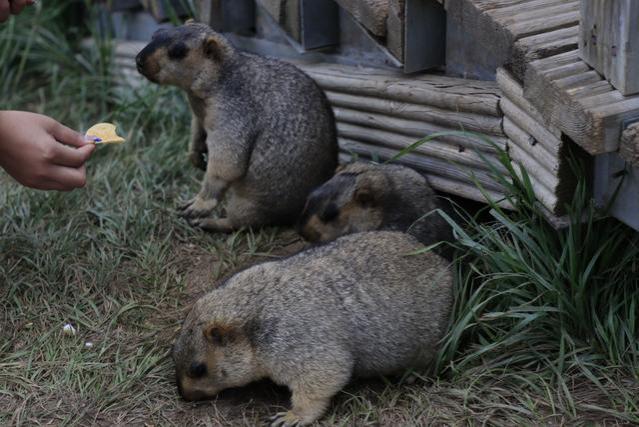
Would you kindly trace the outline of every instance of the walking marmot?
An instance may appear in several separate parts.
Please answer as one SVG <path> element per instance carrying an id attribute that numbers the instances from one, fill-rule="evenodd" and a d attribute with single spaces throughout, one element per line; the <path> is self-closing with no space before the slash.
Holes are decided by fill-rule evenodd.
<path id="1" fill-rule="evenodd" d="M 452 241 L 452 228 L 437 212 L 431 212 L 440 207 L 437 197 L 424 176 L 411 168 L 394 164 L 377 164 L 361 162 L 355 162 L 339 168 L 335 176 L 311 193 L 298 225 L 299 233 L 309 241 L 329 241 L 346 234 L 363 231 L 376 230 L 392 230 L 408 232 L 427 246 L 444 241 Z M 452 255 L 450 248 L 443 244 L 437 251 L 448 258 Z"/>
<path id="2" fill-rule="evenodd" d="M 206 171 L 200 191 L 197 196 L 182 206 L 182 214 L 192 225 L 211 230 L 230 231 L 241 227 L 292 223 L 302 210 L 306 197 L 311 190 L 330 178 L 337 164 L 337 144 L 333 113 L 325 96 L 313 80 L 291 64 L 238 51 L 222 36 L 204 24 L 191 22 L 176 28 L 158 30 L 148 45 L 138 54 L 136 60 L 138 71 L 151 81 L 163 85 L 174 85 L 186 91 L 192 111 L 192 134 L 190 159 L 195 166 Z M 211 213 L 227 193 L 226 217 L 213 219 Z"/>
<path id="3" fill-rule="evenodd" d="M 412 236 L 401 232 L 375 231 L 345 236 L 327 244 L 313 247 L 286 259 L 260 264 L 238 273 L 196 302 L 184 323 L 173 350 L 179 391 L 187 401 L 211 397 L 226 388 L 242 386 L 265 377 L 292 390 L 292 409 L 271 418 L 274 426 L 308 425 L 321 416 L 334 396 L 355 376 L 373 376 L 398 373 L 410 368 L 421 369 L 429 365 L 447 326 L 452 300 L 453 277 L 446 260 L 431 252 L 420 255 L 410 255 L 423 246 Z"/>

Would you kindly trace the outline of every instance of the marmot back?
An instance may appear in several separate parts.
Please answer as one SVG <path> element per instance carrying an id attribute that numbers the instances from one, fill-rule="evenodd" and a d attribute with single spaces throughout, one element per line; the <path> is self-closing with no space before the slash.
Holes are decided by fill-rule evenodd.
<path id="1" fill-rule="evenodd" d="M 306 206 L 298 224 L 298 231 L 309 241 L 329 241 L 346 234 L 372 230 L 392 230 L 408 232 L 427 246 L 439 242 L 452 241 L 452 230 L 449 224 L 434 210 L 442 207 L 425 177 L 412 169 L 401 165 L 355 162 L 339 168 L 335 176 L 311 193 L 307 200 Z M 451 257 L 450 248 L 444 245 L 436 249 L 442 256 Z"/>
<path id="2" fill-rule="evenodd" d="M 404 233 L 383 231 L 359 233 L 343 237 L 324 245 L 313 247 L 289 258 L 254 266 L 235 275 L 196 303 L 185 321 L 174 348 L 174 356 L 180 393 L 187 399 L 209 398 L 225 388 L 236 387 L 267 377 L 292 389 L 292 410 L 279 416 L 278 420 L 305 425 L 311 423 L 321 415 L 334 395 L 353 377 L 398 373 L 410 368 L 426 368 L 433 357 L 447 325 L 452 302 L 452 275 L 446 261 L 434 253 L 410 255 L 422 246 L 415 238 Z"/>
<path id="3" fill-rule="evenodd" d="M 237 51 L 225 38 L 204 24 L 190 23 L 181 27 L 159 30 L 136 58 L 139 71 L 154 83 L 179 86 L 187 93 L 192 111 L 191 160 L 194 165 L 206 171 L 200 193 L 182 206 L 182 213 L 192 225 L 212 230 L 231 231 L 242 227 L 292 223 L 298 216 L 310 191 L 330 178 L 337 164 L 337 140 L 333 114 L 325 95 L 312 79 L 291 64 Z M 215 218 L 211 214 L 225 195 L 227 201 L 225 218 Z"/>

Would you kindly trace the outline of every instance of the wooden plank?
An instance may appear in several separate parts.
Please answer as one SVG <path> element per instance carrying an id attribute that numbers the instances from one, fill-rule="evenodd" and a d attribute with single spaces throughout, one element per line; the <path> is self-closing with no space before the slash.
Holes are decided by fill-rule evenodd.
<path id="1" fill-rule="evenodd" d="M 436 159 L 447 163 L 449 168 L 462 170 L 487 171 L 489 167 L 484 160 L 487 156 L 487 153 L 480 154 L 473 150 L 467 150 L 461 151 L 454 146 L 437 140 L 432 140 L 417 147 L 414 151 L 424 155 L 432 159 Z M 377 146 L 395 149 L 399 151 L 416 142 L 419 138 L 409 137 L 384 130 L 372 129 L 363 126 L 350 124 L 351 123 L 337 122 L 337 128 L 339 137 L 361 141 Z M 493 162 L 494 166 L 501 171 L 505 172 L 502 166 Z"/>
<path id="2" fill-rule="evenodd" d="M 573 51 L 577 48 L 578 40 L 578 26 L 572 26 L 570 27 L 523 38 L 515 42 L 512 58 L 509 67 L 517 79 L 523 79 L 528 63 L 538 59 L 556 55 L 565 52 Z"/>
<path id="3" fill-rule="evenodd" d="M 510 73 L 503 68 L 499 68 L 497 71 L 497 82 L 502 92 L 504 97 L 506 97 L 527 114 L 536 122 L 545 126 L 548 131 L 557 138 L 561 138 L 561 132 L 557 127 L 546 124 L 544 119 L 534 106 L 525 98 L 523 88 L 520 83 L 516 81 Z"/>
<path id="4" fill-rule="evenodd" d="M 306 65 L 301 68 L 314 79 L 324 90 L 383 98 L 417 104 L 423 104 L 454 111 L 468 112 L 499 117 L 501 113 L 498 106 L 499 96 L 497 87 L 494 82 L 478 82 L 436 75 L 424 75 L 413 77 L 401 76 L 395 73 L 374 69 L 370 69 L 337 65 Z"/>
<path id="5" fill-rule="evenodd" d="M 581 17 L 582 21 L 579 47 L 582 59 L 606 77 L 616 89 L 624 95 L 639 93 L 639 33 L 636 28 L 639 21 L 639 3 L 635 0 L 581 0 Z"/>
<path id="6" fill-rule="evenodd" d="M 348 123 L 375 129 L 391 132 L 400 135 L 408 136 L 416 140 L 435 133 L 450 132 L 455 130 L 435 125 L 431 123 L 421 121 L 409 120 L 363 111 L 334 107 L 335 116 L 338 122 Z M 462 136 L 462 135 L 453 134 L 439 136 L 436 141 L 440 141 L 455 150 L 461 152 L 468 150 L 473 151 L 477 150 L 482 152 L 494 154 L 497 150 L 494 146 L 487 144 L 482 140 L 473 136 L 472 134 Z M 507 140 L 505 137 L 492 137 L 484 136 L 490 138 L 497 146 L 502 147 L 505 151 Z"/>
<path id="7" fill-rule="evenodd" d="M 524 153 L 519 156 L 520 161 L 524 157 L 531 159 L 531 162 L 535 162 L 536 166 L 540 170 L 531 170 L 530 173 L 542 175 L 547 178 L 544 182 L 547 188 L 554 190 L 557 185 L 557 176 L 559 169 L 559 158 L 550 156 L 539 144 L 535 144 L 534 138 L 521 129 L 515 122 L 506 117 L 504 120 L 504 130 L 510 141 L 509 146 L 509 153 L 513 146 L 517 147 L 519 153 Z"/>
<path id="8" fill-rule="evenodd" d="M 431 185 L 437 190 L 447 192 L 480 201 L 486 201 L 480 190 L 475 185 L 476 180 L 494 201 L 503 198 L 503 188 L 488 174 L 482 171 L 464 170 L 452 168 L 448 162 L 437 159 L 427 157 L 413 153 L 409 153 L 401 157 L 396 162 L 406 164 L 426 174 L 430 179 L 436 177 L 440 178 L 431 180 Z M 356 140 L 340 137 L 339 144 L 341 149 L 347 152 L 351 152 L 368 157 L 378 157 L 383 160 L 391 159 L 397 154 L 397 150 L 384 147 L 375 146 Z"/>
<path id="9" fill-rule="evenodd" d="M 531 62 L 524 78 L 524 95 L 539 111 L 545 120 L 560 129 L 590 154 L 599 154 L 617 151 L 624 121 L 639 116 L 639 95 L 625 97 L 618 91 L 597 80 L 596 74 L 582 61 L 557 67 L 553 57 Z"/>
<path id="10" fill-rule="evenodd" d="M 351 14 L 361 24 L 369 31 L 376 36 L 381 37 L 386 36 L 386 23 L 388 15 L 389 5 L 389 0 L 334 0 L 341 6 Z"/>
<path id="11" fill-rule="evenodd" d="M 566 51 L 576 46 L 575 32 L 579 21 L 579 2 L 575 0 L 538 0 L 514 1 L 448 0 L 446 6 L 449 15 L 447 37 L 447 71 L 466 77 L 487 79 L 494 77 L 494 69 L 507 64 L 515 64 L 514 70 L 518 78 L 523 78 L 527 61 Z M 516 46 L 517 40 L 533 37 L 568 28 L 572 28 L 570 36 L 551 36 L 543 42 L 531 40 Z"/>
<path id="12" fill-rule="evenodd" d="M 453 130 L 475 132 L 487 135 L 489 138 L 493 136 L 503 137 L 501 126 L 501 118 L 487 115 L 453 111 L 427 105 L 402 102 L 379 98 L 334 92 L 326 92 L 327 97 L 333 106 L 353 109 L 383 114 L 389 116 L 426 122 Z"/>
<path id="13" fill-rule="evenodd" d="M 619 151 L 620 156 L 626 161 L 632 164 L 635 168 L 639 167 L 639 123 L 633 123 L 623 131 Z"/>

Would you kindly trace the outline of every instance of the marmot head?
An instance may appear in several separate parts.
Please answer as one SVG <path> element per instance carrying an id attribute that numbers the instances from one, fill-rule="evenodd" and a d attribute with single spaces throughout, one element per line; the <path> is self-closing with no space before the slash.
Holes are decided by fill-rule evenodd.
<path id="1" fill-rule="evenodd" d="M 180 395 L 187 400 L 198 400 L 211 398 L 224 389 L 243 386 L 249 383 L 262 378 L 255 357 L 255 350 L 251 338 L 250 326 L 231 322 L 224 320 L 220 320 L 211 301 L 216 298 L 210 293 L 198 301 L 187 317 L 179 334 L 173 349 L 173 357 L 176 367 L 176 381 Z"/>
<path id="2" fill-rule="evenodd" d="M 390 182 L 383 172 L 378 166 L 361 162 L 357 162 L 338 168 L 335 176 L 311 193 L 308 198 L 298 225 L 298 231 L 306 239 L 310 241 L 330 241 L 342 235 L 352 233 L 379 229 L 382 225 L 383 219 L 383 202 L 385 195 L 389 190 Z"/>
<path id="3" fill-rule="evenodd" d="M 136 63 L 138 71 L 150 81 L 163 85 L 173 85 L 195 93 L 205 89 L 209 85 L 217 80 L 221 72 L 222 64 L 233 56 L 235 51 L 225 38 L 204 24 L 188 21 L 184 26 L 167 29 L 160 29 L 155 32 L 150 43 L 136 56 Z"/>

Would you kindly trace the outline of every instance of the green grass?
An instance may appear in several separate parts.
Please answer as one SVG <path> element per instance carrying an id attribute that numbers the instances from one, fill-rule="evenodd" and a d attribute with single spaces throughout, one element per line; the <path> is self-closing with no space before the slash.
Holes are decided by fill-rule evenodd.
<path id="1" fill-rule="evenodd" d="M 100 147 L 88 163 L 88 187 L 69 193 L 40 192 L 22 188 L 0 172 L 0 425 L 132 425 L 254 425 L 287 401 L 287 394 L 267 383 L 223 394 L 217 401 L 189 404 L 178 399 L 168 350 L 189 305 L 224 275 L 258 260 L 295 251 L 301 246 L 294 232 L 272 228 L 224 235 L 199 232 L 176 217 L 175 201 L 189 197 L 197 190 L 200 174 L 188 164 L 189 111 L 180 92 L 146 85 L 119 91 L 109 70 L 111 42 L 97 38 L 97 49 L 81 50 L 78 35 L 98 35 L 88 27 L 69 30 L 67 23 L 72 7 L 43 3 L 0 28 L 0 93 L 6 107 L 47 113 L 79 131 L 98 121 L 115 121 L 128 139 L 124 145 Z M 339 395 L 323 422 L 327 425 L 386 425 L 475 424 L 504 425 L 609 423 L 639 422 L 637 404 L 637 234 L 613 220 L 602 218 L 590 207 L 583 185 L 575 198 L 573 219 L 585 208 L 588 218 L 559 233 L 545 225 L 525 179 L 511 187 L 512 201 L 521 210 L 508 213 L 495 204 L 479 215 L 463 214 L 464 220 L 455 225 L 465 257 L 456 264 L 459 276 L 453 322 L 437 363 L 438 379 L 427 379 L 411 385 L 390 381 L 356 382 Z M 72 322 L 78 334 L 64 335 L 63 324 Z"/>

